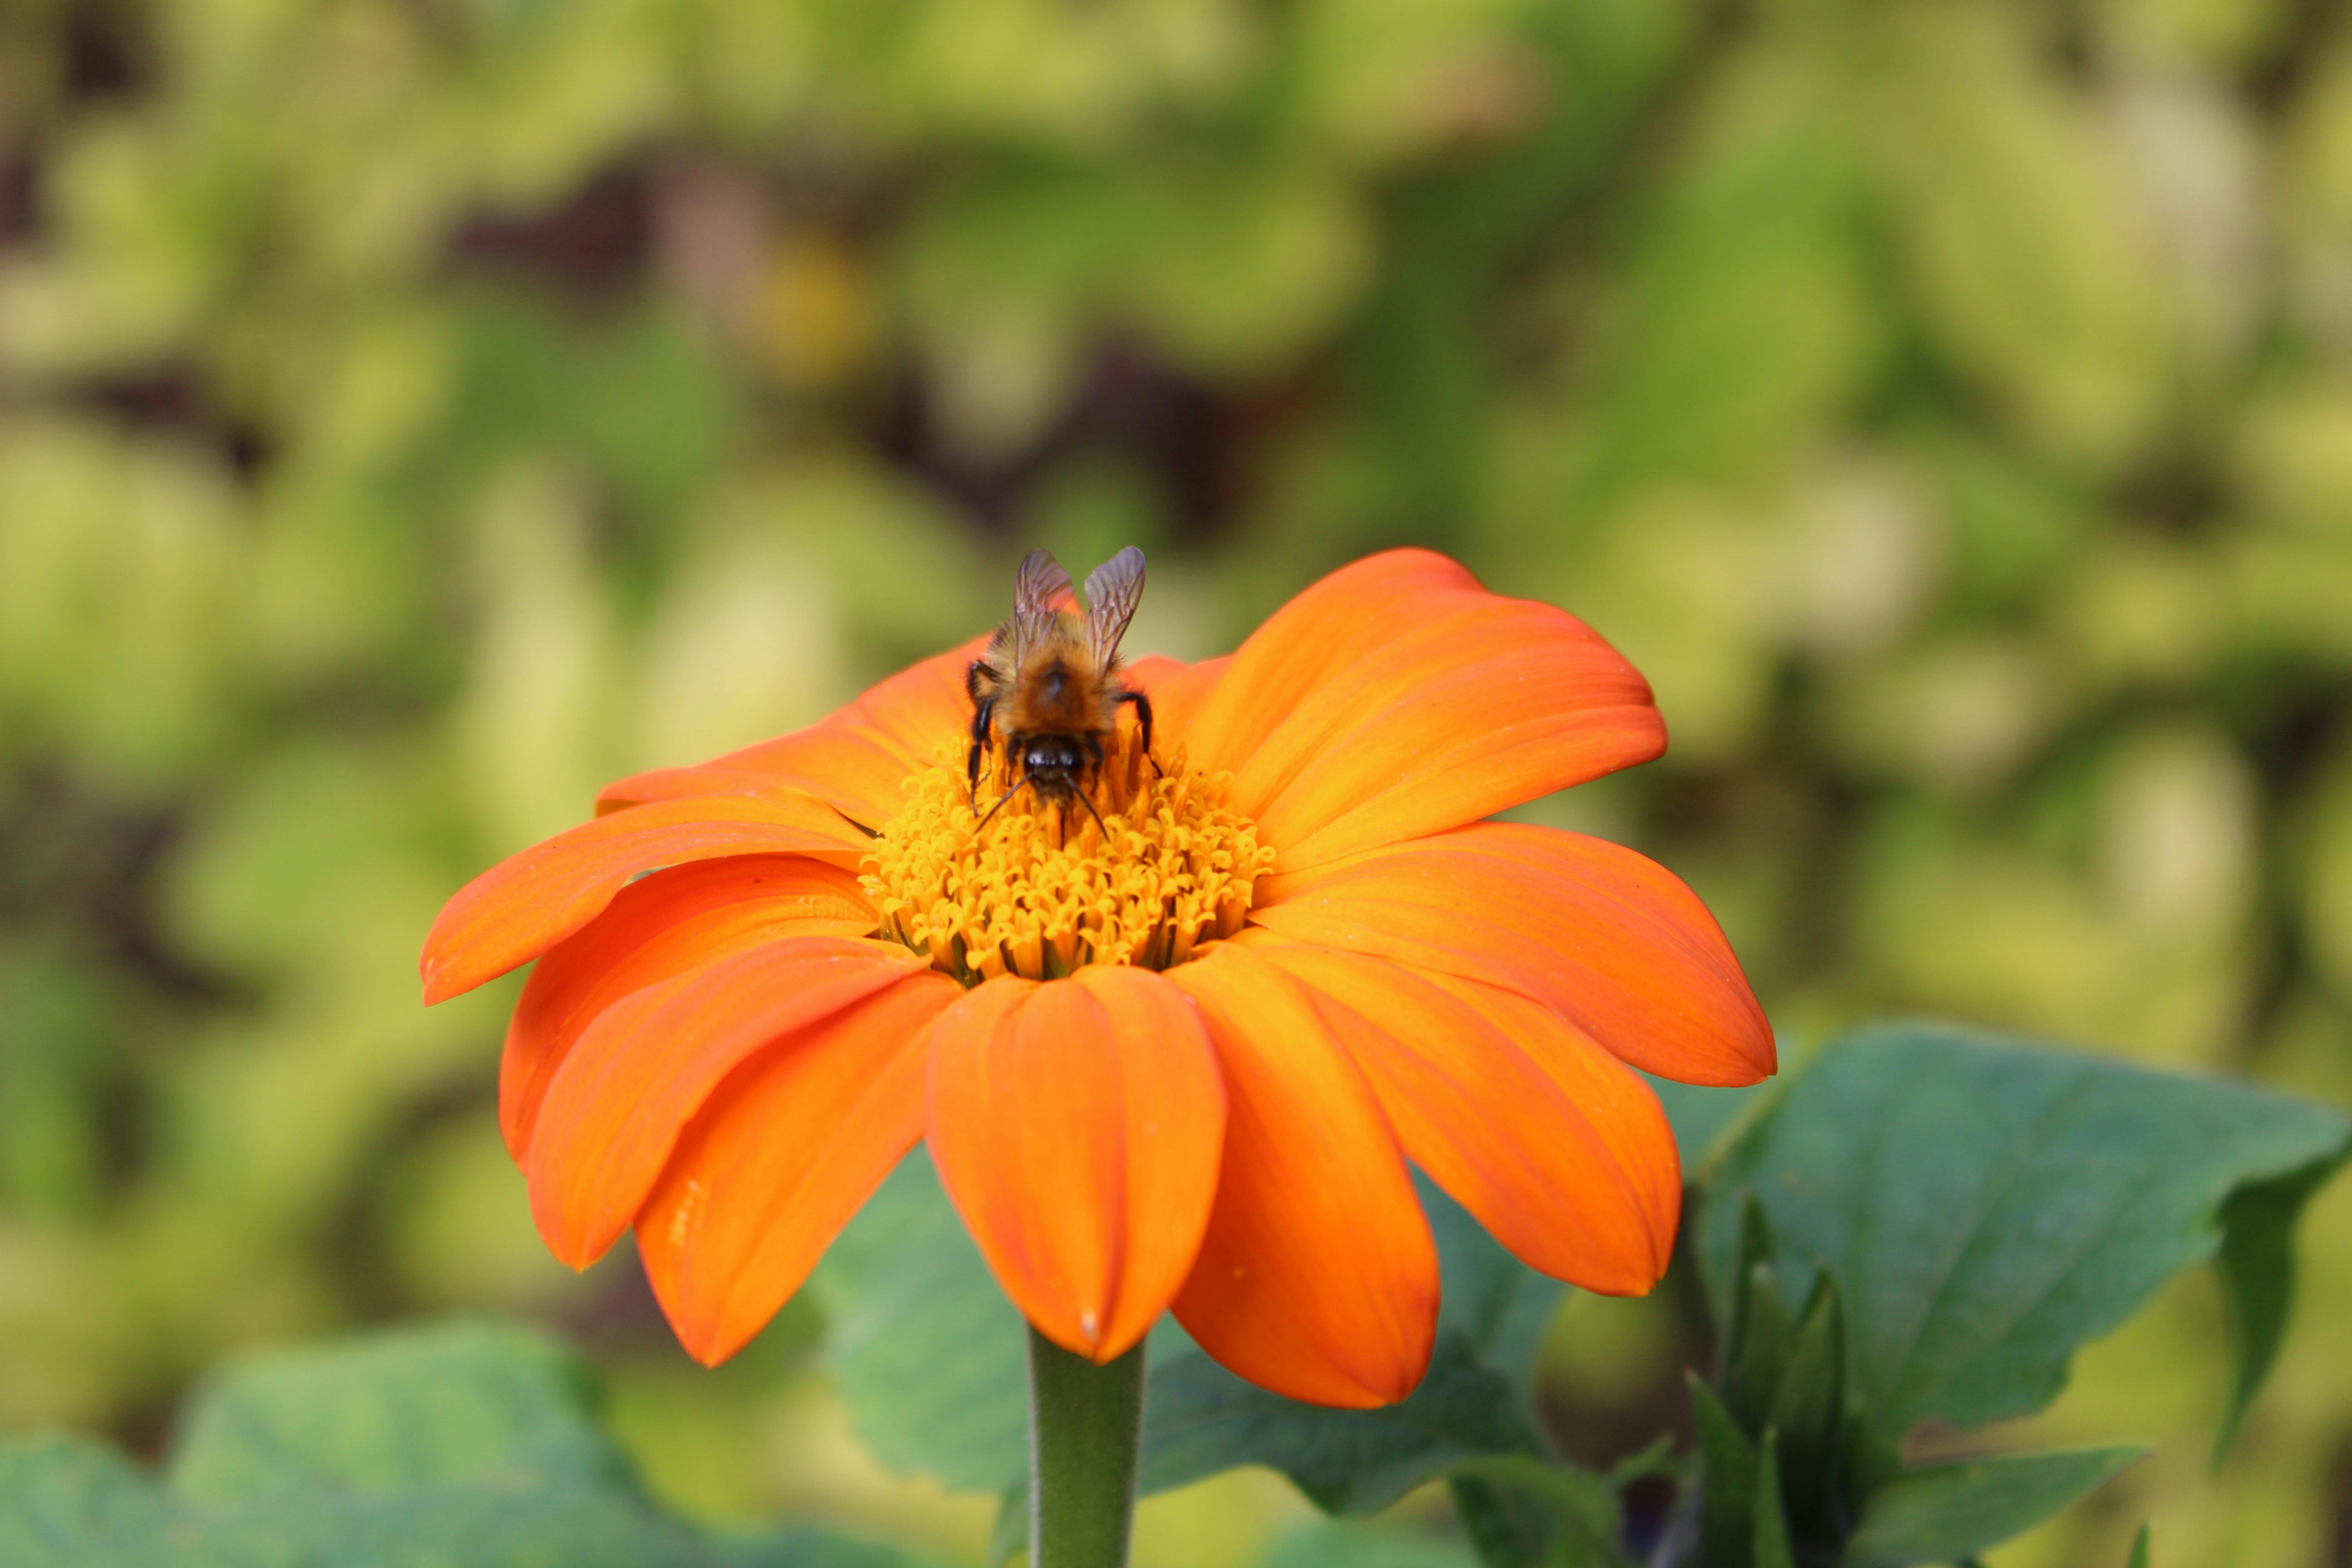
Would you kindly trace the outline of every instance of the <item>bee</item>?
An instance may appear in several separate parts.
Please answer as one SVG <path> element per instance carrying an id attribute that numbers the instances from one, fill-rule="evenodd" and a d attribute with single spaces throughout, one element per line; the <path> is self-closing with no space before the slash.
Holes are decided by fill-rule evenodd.
<path id="1" fill-rule="evenodd" d="M 1065 807 L 1075 798 L 1103 826 L 1087 791 L 1100 767 L 1121 706 L 1135 708 L 1144 754 L 1150 752 L 1153 710 L 1147 696 L 1121 681 L 1118 645 L 1137 608 L 1145 578 L 1145 557 L 1130 545 L 1096 569 L 1086 580 L 1083 616 L 1075 608 L 1070 577 L 1047 552 L 1033 550 L 1017 569 L 1013 613 L 967 671 L 965 689 L 973 704 L 967 772 L 976 810 L 982 760 L 1000 734 L 1013 784 L 981 820 L 985 823 L 1024 786 Z"/>

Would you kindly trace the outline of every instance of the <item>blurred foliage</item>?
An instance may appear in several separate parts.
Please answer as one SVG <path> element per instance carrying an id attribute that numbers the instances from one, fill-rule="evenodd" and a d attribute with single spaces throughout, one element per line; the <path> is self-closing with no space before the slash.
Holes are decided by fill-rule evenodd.
<path id="1" fill-rule="evenodd" d="M 515 1306 L 583 1336 L 609 1373 L 613 1421 L 662 1493 L 714 1520 L 812 1510 L 976 1557 L 994 1505 L 893 1482 L 862 1452 L 812 1367 L 813 1304 L 716 1379 L 684 1365 L 624 1258 L 575 1279 L 541 1255 L 488 1110 L 507 988 L 423 1013 L 414 951 L 439 900 L 488 861 L 580 817 L 597 783 L 804 722 L 875 675 L 992 621 L 1027 543 L 1085 563 L 1136 542 L 1155 563 L 1134 647 L 1213 653 L 1318 572 L 1383 543 L 1423 542 L 1593 621 L 1652 676 L 1676 739 L 1665 762 L 1528 810 L 1637 843 L 1690 878 L 1720 913 L 1791 1045 L 1865 1013 L 1931 1009 L 2352 1100 L 2352 30 L 2333 0 L 10 0 L 0 5 L 0 1427 L 62 1421 L 152 1444 L 175 1391 L 225 1349 L 433 1307 Z M 2168 1565 L 2328 1563 L 2352 1535 L 2352 1342 L 2305 1331 L 2217 1476 L 2200 1441 L 2227 1406 L 2219 1296 L 2193 1280 L 2084 1360 L 2042 1436 L 2170 1439 L 2107 1489 L 2120 1503 L 1994 1555 L 2007 1568 L 2121 1559 L 2151 1510 Z M 1628 1307 L 1576 1298 L 1545 1340 L 1547 1414 L 1571 1451 L 1654 1430 L 1696 1342 L 1672 1299 Z M 1246 1562 L 1301 1506 L 1247 1474 L 1145 1505 L 1141 1562 Z M 2352 1195 L 2317 1198 L 2304 1231 L 2313 1299 L 2352 1296 Z"/>
<path id="2" fill-rule="evenodd" d="M 215 1382 L 186 1416 L 161 1484 L 102 1445 L 66 1437 L 0 1447 L 0 1547 L 19 1568 L 536 1568 L 559 1562 L 572 1568 L 920 1568 L 916 1557 L 810 1528 L 745 1533 L 707 1531 L 660 1515 L 641 1494 L 624 1460 L 593 1423 L 589 1381 L 566 1355 L 541 1339 L 509 1328 L 457 1326 L 381 1336 L 329 1351 L 281 1352 L 256 1359 Z"/>

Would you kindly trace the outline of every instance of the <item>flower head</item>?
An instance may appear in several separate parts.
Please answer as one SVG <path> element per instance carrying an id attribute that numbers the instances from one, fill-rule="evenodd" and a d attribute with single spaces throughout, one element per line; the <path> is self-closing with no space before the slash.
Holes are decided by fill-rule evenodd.
<path id="1" fill-rule="evenodd" d="M 1633 851 L 1578 834 L 1485 820 L 1513 805 L 1657 756 L 1665 734 L 1645 682 L 1616 651 L 1564 611 L 1492 595 L 1444 557 L 1404 550 L 1358 562 L 1306 590 L 1226 658 L 1126 667 L 1156 717 L 1151 747 L 1124 717 L 1078 798 L 1017 791 L 1002 755 L 977 795 L 962 763 L 975 642 L 905 670 L 815 726 L 701 765 L 640 774 L 605 791 L 598 818 L 514 857 L 460 890 L 434 927 L 422 963 L 428 1002 L 538 959 L 509 1028 L 500 1119 L 550 1247 L 583 1267 L 633 1226 L 652 1283 L 687 1349 L 713 1363 L 738 1350 L 798 1288 L 838 1229 L 919 1140 L 1006 1293 L 1055 1342 L 1104 1362 L 1132 1347 L 1165 1309 L 1228 1368 L 1281 1394 L 1328 1405 L 1377 1405 L 1409 1393 L 1431 1353 L 1439 1288 L 1435 1252 L 1407 1171 L 1417 1164 L 1530 1267 L 1604 1293 L 1641 1293 L 1664 1271 L 1677 1219 L 1681 1180 L 1670 1131 L 1638 1068 L 1692 1083 L 1747 1084 L 1775 1070 L 1770 1032 L 1717 923 L 1673 875 Z"/>

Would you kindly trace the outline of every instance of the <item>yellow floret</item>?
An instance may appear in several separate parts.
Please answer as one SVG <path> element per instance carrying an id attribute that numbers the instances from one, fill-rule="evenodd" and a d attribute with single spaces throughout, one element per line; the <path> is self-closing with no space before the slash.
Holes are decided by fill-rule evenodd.
<path id="1" fill-rule="evenodd" d="M 1198 945 L 1240 930 L 1255 882 L 1274 859 L 1274 850 L 1258 843 L 1255 824 L 1227 807 L 1229 776 L 1190 773 L 1180 752 L 1160 771 L 1123 731 L 1115 740 L 1090 795 L 1101 824 L 1079 802 L 1057 803 L 1024 787 L 982 825 L 982 819 L 1009 784 L 999 769 L 983 777 L 976 805 L 952 747 L 908 783 L 908 806 L 883 827 L 863 867 L 862 884 L 882 916 L 882 932 L 929 956 L 934 966 L 968 984 L 1007 973 L 1040 979 L 1056 978 L 1087 963 L 1129 963 L 1160 970 L 1185 961 Z"/>

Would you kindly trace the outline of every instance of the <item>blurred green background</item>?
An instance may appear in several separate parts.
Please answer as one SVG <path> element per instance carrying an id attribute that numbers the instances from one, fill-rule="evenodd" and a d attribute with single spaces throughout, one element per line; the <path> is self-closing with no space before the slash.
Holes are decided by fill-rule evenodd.
<path id="1" fill-rule="evenodd" d="M 414 956 L 439 901 L 488 862 L 581 818 L 601 781 L 780 732 L 1003 613 L 1014 558 L 1042 542 L 1079 570 L 1132 541 L 1153 556 L 1132 649 L 1214 653 L 1317 574 L 1377 546 L 1421 542 L 1594 622 L 1652 677 L 1675 740 L 1665 761 L 1528 811 L 1639 844 L 1686 876 L 1718 910 L 1792 1048 L 1860 1016 L 1932 1011 L 2352 1100 L 2352 11 L 2340 0 L 0 0 L 0 1429 L 64 1423 L 155 1445 L 178 1390 L 226 1349 L 447 1309 L 515 1309 L 575 1335 L 612 1371 L 614 1418 L 666 1495 L 719 1520 L 809 1513 L 978 1559 L 993 1503 L 883 1474 L 811 1365 L 812 1306 L 716 1375 L 676 1351 L 625 1256 L 574 1278 L 540 1248 L 490 1115 L 507 984 L 426 1014 Z M 2203 1468 L 2227 1370 L 2219 1297 L 2195 1278 L 2088 1358 L 2040 1436 L 2165 1439 L 2097 1508 L 1999 1554 L 2003 1568 L 2120 1561 L 2127 1527 L 2154 1512 L 2167 1567 L 2352 1563 L 2352 1185 L 2336 1184 L 2305 1226 L 2305 1319 L 2233 1458 Z M 1547 1414 L 1571 1454 L 1602 1459 L 1682 1419 L 1691 1308 L 1672 1291 L 1640 1304 L 1572 1299 L 1547 1342 Z M 1307 1510 L 1269 1475 L 1240 1474 L 1144 1507 L 1143 1564 L 1243 1563 Z"/>

